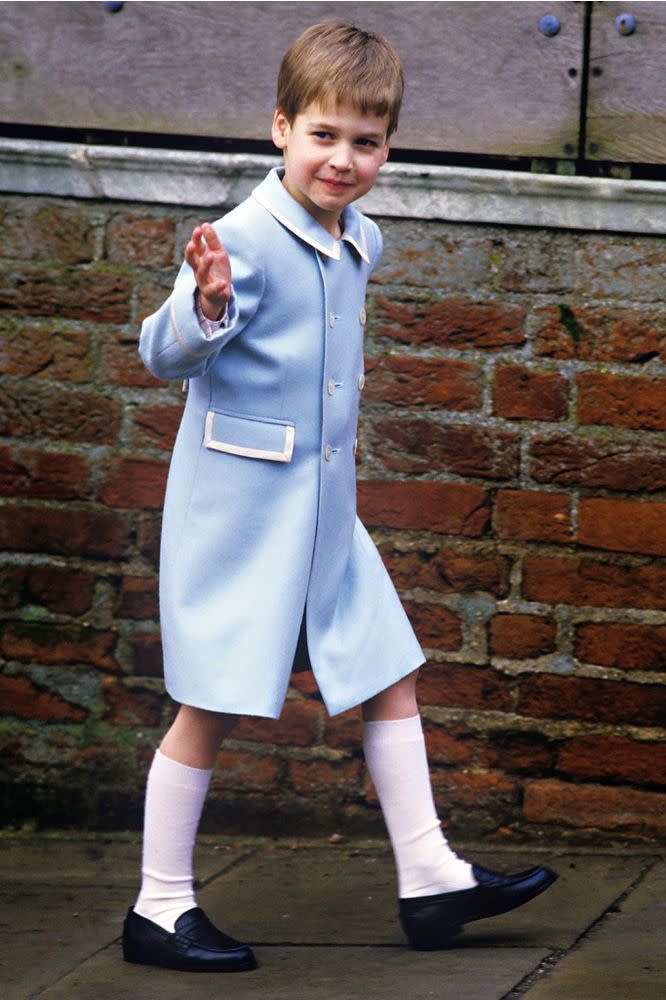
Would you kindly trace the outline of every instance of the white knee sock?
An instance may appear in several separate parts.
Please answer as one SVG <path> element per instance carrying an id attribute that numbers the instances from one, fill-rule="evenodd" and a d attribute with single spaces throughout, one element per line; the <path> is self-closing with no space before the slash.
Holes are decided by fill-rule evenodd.
<path id="1" fill-rule="evenodd" d="M 190 767 L 169 758 L 157 750 L 149 772 L 146 791 L 141 891 L 134 907 L 134 911 L 172 933 L 178 916 L 196 905 L 193 888 L 192 858 L 197 829 L 212 772 Z"/>
<path id="2" fill-rule="evenodd" d="M 389 721 L 367 722 L 363 723 L 363 741 L 366 763 L 380 803 L 395 857 L 400 897 L 415 897 L 470 888 L 477 884 L 469 864 L 458 857 L 450 848 L 442 832 L 432 793 L 424 738 L 420 716 Z"/>

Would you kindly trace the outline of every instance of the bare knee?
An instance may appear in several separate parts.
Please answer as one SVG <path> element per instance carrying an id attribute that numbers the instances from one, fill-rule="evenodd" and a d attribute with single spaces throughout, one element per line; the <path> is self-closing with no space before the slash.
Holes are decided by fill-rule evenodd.
<path id="1" fill-rule="evenodd" d="M 213 767 L 221 743 L 235 725 L 237 716 L 214 712 L 181 704 L 173 724 L 163 739 L 160 749 L 165 755 L 182 763 L 195 768 L 208 769 Z"/>
<path id="2" fill-rule="evenodd" d="M 362 712 L 364 721 L 385 721 L 412 717 L 418 713 L 418 707 L 416 699 L 416 682 L 418 669 L 363 703 Z"/>

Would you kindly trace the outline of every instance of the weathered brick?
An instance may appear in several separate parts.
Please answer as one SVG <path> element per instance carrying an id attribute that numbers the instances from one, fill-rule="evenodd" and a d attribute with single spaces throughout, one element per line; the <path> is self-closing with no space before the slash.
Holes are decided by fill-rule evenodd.
<path id="1" fill-rule="evenodd" d="M 308 700 L 290 700 L 285 703 L 279 720 L 274 720 L 244 716 L 240 718 L 231 735 L 234 740 L 250 741 L 260 743 L 281 745 L 310 746 L 317 740 L 320 716 L 322 711 L 320 703 Z"/>
<path id="2" fill-rule="evenodd" d="M 75 555 L 103 559 L 121 557 L 130 545 L 131 527 L 121 515 L 107 511 L 59 509 L 37 506 L 17 506 L 0 503 L 0 548 L 21 551 L 54 553 L 60 555 Z"/>
<path id="3" fill-rule="evenodd" d="M 440 288 L 455 290 L 464 287 L 485 283 L 489 275 L 490 242 L 484 238 L 480 239 L 468 231 L 463 237 L 457 227 L 444 228 L 439 224 L 409 220 L 399 221 L 388 220 L 383 224 L 384 242 L 384 252 L 378 268 L 373 273 L 373 282 L 422 286 L 430 290 Z"/>
<path id="4" fill-rule="evenodd" d="M 27 677 L 0 675 L 0 715 L 11 715 L 24 720 L 47 722 L 82 722 L 89 715 L 84 709 L 73 705 L 58 695 L 40 690 Z"/>
<path id="5" fill-rule="evenodd" d="M 486 533 L 489 525 L 490 511 L 488 494 L 483 488 L 474 484 L 421 481 L 367 480 L 358 483 L 358 501 L 361 518 L 371 525 L 459 534 L 469 537 L 478 537 Z"/>
<path id="6" fill-rule="evenodd" d="M 657 837 L 662 838 L 666 833 L 666 795 L 633 789 L 583 784 L 571 784 L 553 779 L 529 781 L 525 787 L 523 810 L 525 819 L 529 822 L 581 829 L 597 829 L 622 834 L 635 834 L 651 838 Z"/>
<path id="7" fill-rule="evenodd" d="M 132 661 L 132 672 L 134 676 L 153 677 L 163 677 L 163 659 L 161 639 L 159 632 L 135 632 L 129 637 Z"/>
<path id="8" fill-rule="evenodd" d="M 355 708 L 332 717 L 327 716 L 323 743 L 332 748 L 350 750 L 354 752 L 360 751 L 362 739 L 361 718 L 361 712 L 359 708 Z"/>
<path id="9" fill-rule="evenodd" d="M 417 603 L 410 600 L 404 604 L 406 612 L 410 619 L 420 643 L 426 647 L 436 649 L 448 651 L 460 648 L 462 637 L 461 623 L 459 617 L 453 612 L 446 608 L 436 604 Z"/>
<path id="10" fill-rule="evenodd" d="M 577 540 L 579 544 L 602 549 L 658 555 L 666 555 L 666 503 L 645 502 L 633 500 L 585 497 L 580 499 Z"/>
<path id="11" fill-rule="evenodd" d="M 447 546 L 428 548 L 422 547 L 404 550 L 392 542 L 388 541 L 379 544 L 379 550 L 393 580 L 399 588 L 409 589 L 420 587 L 437 590 L 441 593 L 479 591 L 486 591 L 498 597 L 507 596 L 509 589 L 510 560 L 491 549 L 478 552 L 459 552 Z"/>
<path id="12" fill-rule="evenodd" d="M 125 275 L 98 268 L 82 269 L 71 268 L 63 269 L 32 265 L 10 267 L 0 273 L 0 309 L 10 309 L 18 315 L 49 316 L 106 323 L 126 323 L 129 319 L 130 284 Z"/>
<path id="13" fill-rule="evenodd" d="M 129 214 L 113 218 L 107 226 L 105 243 L 106 255 L 112 263 L 137 265 L 158 268 L 174 266 L 175 224 L 172 218 L 160 218 L 137 214 Z"/>
<path id="14" fill-rule="evenodd" d="M 520 444 L 518 435 L 510 431 L 464 425 L 444 424 L 421 418 L 372 417 L 364 420 L 364 438 L 376 462 L 389 471 L 420 474 L 433 471 L 498 480 L 512 479 L 518 475 L 520 462 Z"/>
<path id="15" fill-rule="evenodd" d="M 318 686 L 312 670 L 300 670 L 297 672 L 293 672 L 290 679 L 290 685 L 297 691 L 306 696 L 310 696 L 314 695 L 319 691 Z"/>
<path id="16" fill-rule="evenodd" d="M 161 509 L 164 501 L 168 463 L 148 458 L 119 458 L 114 461 L 99 487 L 99 496 L 101 501 L 110 507 L 148 509 Z"/>
<path id="17" fill-rule="evenodd" d="M 556 764 L 557 771 L 572 777 L 596 781 L 609 781 L 649 786 L 666 786 L 666 743 L 642 742 L 622 737 L 596 735 L 568 739 L 560 747 Z"/>
<path id="18" fill-rule="evenodd" d="M 466 349 L 472 347 L 491 351 L 525 343 L 526 335 L 523 327 L 524 311 L 522 307 L 497 301 L 471 301 L 459 296 L 453 296 L 443 300 L 398 298 L 394 296 L 390 298 L 377 297 L 370 329 L 374 335 L 410 344 Z"/>
<path id="19" fill-rule="evenodd" d="M 629 376 L 590 371 L 577 375 L 578 399 L 578 419 L 580 424 L 595 425 L 609 425 L 644 430 L 664 430 L 666 426 L 666 378 L 653 376 Z"/>
<path id="20" fill-rule="evenodd" d="M 101 347 L 101 373 L 105 382 L 119 385 L 135 387 L 156 387 L 164 384 L 149 373 L 139 355 L 136 331 L 132 330 L 131 335 L 124 331 L 108 334 L 103 337 Z"/>
<path id="21" fill-rule="evenodd" d="M 336 764 L 323 760 L 302 760 L 292 759 L 287 762 L 286 779 L 289 786 L 299 794 L 311 797 L 333 797 L 342 794 L 357 794 L 360 790 L 360 779 L 361 765 L 359 760 L 345 760 Z"/>
<path id="22" fill-rule="evenodd" d="M 134 428 L 132 438 L 134 444 L 138 447 L 151 445 L 171 451 L 173 447 L 182 416 L 183 404 L 157 404 L 155 405 L 143 405 L 136 408 L 133 413 L 133 420 Z"/>
<path id="23" fill-rule="evenodd" d="M 557 421 L 565 419 L 567 415 L 567 382 L 565 377 L 557 372 L 535 371 L 524 365 L 501 365 L 496 368 L 493 389 L 493 408 L 496 415 L 507 419 Z"/>
<path id="24" fill-rule="evenodd" d="M 488 734 L 486 744 L 480 750 L 478 763 L 485 767 L 523 774 L 538 774 L 551 772 L 555 756 L 555 749 L 549 738 L 537 732 L 518 732 L 509 730 L 494 730 Z"/>
<path id="25" fill-rule="evenodd" d="M 532 440 L 530 458 L 530 476 L 538 482 L 571 487 L 601 488 L 635 492 L 650 492 L 666 489 L 666 448 L 656 445 L 601 439 L 588 436 L 578 438 L 567 434 L 555 437 L 538 437 Z"/>
<path id="26" fill-rule="evenodd" d="M 69 264 L 74 264 L 92 260 L 93 252 L 93 232 L 88 211 L 83 207 L 69 203 L 38 200 L 34 198 L 9 206 L 6 213 L 2 213 L 0 229 L 0 257 L 22 260 L 37 260 Z"/>
<path id="27" fill-rule="evenodd" d="M 283 762 L 274 756 L 256 754 L 224 749 L 217 754 L 217 768 L 211 784 L 211 789 L 225 791 L 230 789 L 245 792 L 263 792 L 272 794 L 282 778 L 284 767 Z"/>
<path id="28" fill-rule="evenodd" d="M 526 556 L 523 562 L 523 596 L 528 600 L 548 603 L 578 606 L 643 608 L 666 609 L 666 567 L 655 563 L 636 566 L 623 566 L 588 558 L 562 558 L 538 556 Z"/>
<path id="29" fill-rule="evenodd" d="M 91 572 L 60 565 L 38 564 L 26 568 L 23 584 L 23 592 L 26 602 L 42 605 L 56 613 L 78 615 L 82 614 L 90 608 L 94 595 L 96 576 Z"/>
<path id="30" fill-rule="evenodd" d="M 144 619 L 156 618 L 158 611 L 158 587 L 157 580 L 153 577 L 125 576 L 121 581 L 118 595 L 114 607 L 114 614 L 121 618 Z"/>
<path id="31" fill-rule="evenodd" d="M 573 251 L 570 234 L 551 230 L 509 230 L 493 247 L 493 258 L 497 271 L 497 280 L 501 287 L 511 292 L 526 293 L 565 293 L 571 291 L 574 281 Z"/>
<path id="32" fill-rule="evenodd" d="M 553 652 L 556 644 L 557 630 L 556 624 L 552 619 L 528 614 L 499 614 L 494 616 L 490 623 L 489 636 L 489 648 L 492 655 L 519 659 L 537 657 Z"/>
<path id="33" fill-rule="evenodd" d="M 629 237 L 610 242 L 606 236 L 593 236 L 588 237 L 575 253 L 575 269 L 577 289 L 586 297 L 603 299 L 614 298 L 645 302 L 663 302 L 664 282 L 666 278 L 666 256 L 659 238 L 644 237 L 639 241 Z"/>
<path id="34" fill-rule="evenodd" d="M 576 627 L 575 653 L 581 662 L 628 670 L 666 671 L 666 626 L 608 622 L 604 623 L 589 623 Z"/>
<path id="35" fill-rule="evenodd" d="M 654 310 L 638 309 L 633 305 L 629 308 L 598 306 L 592 307 L 576 303 L 543 306 L 535 309 L 530 320 L 535 354 L 559 360 L 574 359 L 626 363 L 642 363 L 662 354 L 664 315 Z"/>
<path id="36" fill-rule="evenodd" d="M 43 622 L 16 621 L 7 623 L 0 634 L 0 649 L 5 658 L 50 665 L 73 664 L 90 664 L 102 669 L 115 671 L 119 668 L 115 658 L 116 634 L 108 631 L 100 631 L 84 625 L 62 624 Z"/>
<path id="37" fill-rule="evenodd" d="M 417 689 L 419 702 L 424 705 L 448 707 L 458 707 L 490 711 L 513 711 L 513 678 L 507 678 L 491 668 L 459 663 L 429 663 L 419 670 Z"/>
<path id="38" fill-rule="evenodd" d="M 17 382 L 0 385 L 0 434 L 11 437 L 24 438 L 29 441 L 37 439 L 55 439 L 90 444 L 114 444 L 119 431 L 122 408 L 121 402 L 90 391 L 80 390 L 64 392 L 56 385 L 25 382 Z"/>
<path id="39" fill-rule="evenodd" d="M 537 541 L 559 543 L 571 542 L 571 498 L 565 494 L 541 493 L 519 490 L 500 490 L 497 494 L 495 504 L 495 529 L 497 537 L 523 541 Z"/>
<path id="40" fill-rule="evenodd" d="M 537 718 L 574 719 L 592 722 L 626 723 L 644 726 L 661 726 L 666 716 L 666 686 L 609 681 L 583 677 L 567 677 L 548 674 L 531 674 L 520 677 L 517 710 L 521 713 Z"/>
<path id="41" fill-rule="evenodd" d="M 53 328 L 53 324 L 34 322 L 29 319 L 15 319 L 0 321 L 0 374 L 21 378 L 48 379 L 76 383 L 90 382 L 89 332 Z"/>
<path id="42" fill-rule="evenodd" d="M 57 452 L 46 452 L 35 449 L 5 446 L 0 446 L 0 493 L 7 496 L 20 496 L 44 499 L 87 499 L 90 495 L 90 471 L 87 459 L 80 455 Z"/>
<path id="43" fill-rule="evenodd" d="M 456 411 L 477 411 L 482 403 L 482 368 L 470 362 L 436 358 L 421 358 L 392 354 L 385 354 L 364 359 L 367 378 L 364 400 L 371 403 L 389 403 L 397 406 L 435 408 Z"/>
<path id="44" fill-rule="evenodd" d="M 428 760 L 436 764 L 449 764 L 461 766 L 472 764 L 479 741 L 477 736 L 464 725 L 448 723 L 444 725 L 438 725 L 428 720 L 424 720 L 423 726 L 426 743 Z"/>
<path id="45" fill-rule="evenodd" d="M 128 687 L 120 677 L 104 677 L 102 685 L 106 706 L 104 721 L 110 726 L 143 726 L 154 728 L 160 726 L 162 720 L 164 697 L 156 692 L 135 685 Z"/>
<path id="46" fill-rule="evenodd" d="M 157 568 L 159 564 L 162 514 L 158 514 L 142 518 L 137 527 L 136 538 L 136 543 L 141 555 L 151 563 L 153 567 Z"/>
<path id="47" fill-rule="evenodd" d="M 476 836 L 495 832 L 498 828 L 509 825 L 513 818 L 519 802 L 520 792 L 519 782 L 503 774 L 475 772 L 467 769 L 458 771 L 434 768 L 432 772 L 432 782 L 439 813 L 443 818 L 445 827 L 463 834 Z"/>
<path id="48" fill-rule="evenodd" d="M 132 319 L 134 323 L 141 324 L 145 318 L 152 314 L 164 303 L 171 293 L 173 286 L 173 273 L 166 275 L 145 275 L 137 280 L 135 288 L 135 295 Z"/>

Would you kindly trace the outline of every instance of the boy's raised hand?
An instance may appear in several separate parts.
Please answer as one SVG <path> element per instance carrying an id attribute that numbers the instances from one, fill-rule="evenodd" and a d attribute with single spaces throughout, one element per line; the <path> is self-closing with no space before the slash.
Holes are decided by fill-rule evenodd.
<path id="1" fill-rule="evenodd" d="M 208 319 L 217 320 L 224 315 L 231 293 L 231 268 L 228 255 L 212 225 L 205 223 L 194 229 L 192 236 L 185 249 L 185 259 L 193 270 L 199 291 L 199 301 L 203 313 Z"/>

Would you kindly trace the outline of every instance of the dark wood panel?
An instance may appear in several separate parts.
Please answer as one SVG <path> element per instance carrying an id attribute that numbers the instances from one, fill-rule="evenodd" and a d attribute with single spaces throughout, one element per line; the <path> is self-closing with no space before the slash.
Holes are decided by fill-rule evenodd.
<path id="1" fill-rule="evenodd" d="M 405 65 L 408 87 L 397 143 L 404 147 L 487 154 L 566 157 L 577 153 L 584 4 L 520 2 L 346 2 L 126 3 L 120 13 L 110 14 L 102 2 L 1 3 L 0 9 L 0 108 L 3 121 L 66 127 L 222 136 L 243 139 L 267 138 L 273 108 L 275 80 L 281 54 L 294 38 L 312 22 L 338 17 L 386 34 L 399 51 Z M 538 28 L 544 12 L 560 17 L 561 32 L 549 39 Z"/>
<path id="2" fill-rule="evenodd" d="M 590 159 L 633 162 L 666 163 L 666 4 L 651 2 L 598 2 L 593 4 L 591 42 L 587 142 L 586 156 Z M 617 30 L 615 19 L 624 14 L 630 14 L 636 23 L 633 34 L 623 35 Z"/>

